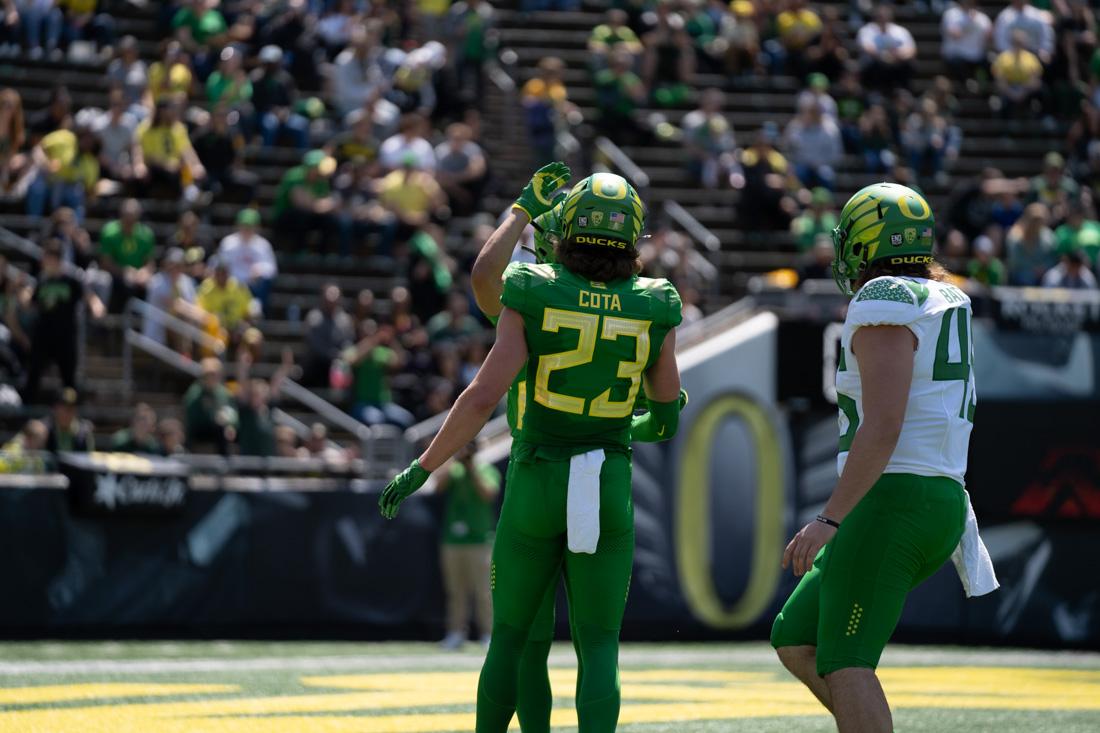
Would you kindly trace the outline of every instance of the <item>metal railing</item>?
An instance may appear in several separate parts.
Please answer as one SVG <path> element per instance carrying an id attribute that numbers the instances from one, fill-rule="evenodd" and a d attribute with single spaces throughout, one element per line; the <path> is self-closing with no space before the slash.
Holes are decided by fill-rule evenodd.
<path id="1" fill-rule="evenodd" d="M 693 216 L 678 202 L 671 200 L 665 200 L 663 207 L 664 213 L 690 236 L 700 244 L 709 252 L 713 253 L 719 251 L 721 244 L 719 238 Z"/>

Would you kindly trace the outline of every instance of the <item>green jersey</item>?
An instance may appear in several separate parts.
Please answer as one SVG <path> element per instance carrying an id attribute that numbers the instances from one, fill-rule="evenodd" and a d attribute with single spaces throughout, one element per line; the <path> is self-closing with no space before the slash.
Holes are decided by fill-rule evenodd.
<path id="1" fill-rule="evenodd" d="M 681 322 L 681 302 L 676 290 L 667 280 L 634 277 L 613 283 L 596 283 L 571 273 L 561 265 L 512 263 L 505 272 L 501 304 L 518 312 L 524 319 L 529 358 L 525 370 L 526 389 L 519 389 L 516 438 L 535 445 L 585 449 L 603 447 L 622 449 L 629 446 L 631 421 L 644 372 L 656 361 L 667 333 Z"/>

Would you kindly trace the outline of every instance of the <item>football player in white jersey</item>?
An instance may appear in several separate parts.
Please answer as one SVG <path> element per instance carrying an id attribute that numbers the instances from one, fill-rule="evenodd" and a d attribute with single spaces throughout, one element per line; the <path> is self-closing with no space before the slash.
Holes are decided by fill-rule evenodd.
<path id="1" fill-rule="evenodd" d="M 889 733 L 893 729 L 890 709 L 875 672 L 881 654 L 896 625 L 908 592 L 936 571 L 951 556 L 962 536 L 968 506 L 963 484 L 975 404 L 970 298 L 944 280 L 945 272 L 933 259 L 934 219 L 928 203 L 916 190 L 885 182 L 864 188 L 847 201 L 834 234 L 834 276 L 843 293 L 853 296 L 843 329 L 837 380 L 840 432 L 837 485 L 821 514 L 789 541 L 782 562 L 802 578 L 774 622 L 771 639 L 783 664 L 834 714 L 840 733 Z"/>

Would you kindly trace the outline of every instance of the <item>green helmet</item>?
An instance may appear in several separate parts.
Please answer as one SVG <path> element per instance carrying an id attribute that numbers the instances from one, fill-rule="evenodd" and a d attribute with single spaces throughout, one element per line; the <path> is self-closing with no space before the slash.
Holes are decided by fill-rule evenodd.
<path id="1" fill-rule="evenodd" d="M 579 243 L 607 247 L 617 251 L 633 251 L 645 224 L 646 210 L 639 195 L 626 179 L 618 175 L 604 172 L 591 175 L 575 185 L 565 199 L 561 219 L 563 238 Z"/>
<path id="2" fill-rule="evenodd" d="M 534 253 L 538 263 L 554 263 L 556 259 L 556 245 L 562 240 L 562 230 L 561 219 L 564 206 L 564 197 L 563 200 L 556 204 L 553 208 L 541 215 L 533 222 L 534 230 Z"/>
<path id="3" fill-rule="evenodd" d="M 896 264 L 931 262 L 934 242 L 935 223 L 930 206 L 922 195 L 908 187 L 891 183 L 878 183 L 864 188 L 851 197 L 841 212 L 838 225 L 833 232 L 835 256 L 832 266 L 834 278 L 843 293 L 853 296 L 852 283 L 857 281 L 870 263 L 887 259 Z"/>

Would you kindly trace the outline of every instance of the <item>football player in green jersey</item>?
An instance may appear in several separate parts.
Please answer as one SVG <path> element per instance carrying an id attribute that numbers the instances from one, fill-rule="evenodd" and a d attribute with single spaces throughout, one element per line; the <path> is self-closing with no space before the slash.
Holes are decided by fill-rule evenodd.
<path id="1" fill-rule="evenodd" d="M 675 436 L 681 399 L 673 329 L 680 321 L 680 298 L 668 281 L 639 278 L 636 242 L 644 224 L 645 209 L 633 188 L 619 176 L 603 172 L 577 183 L 562 203 L 562 240 L 556 248 L 557 264 L 532 265 L 513 263 L 505 272 L 497 340 L 474 381 L 457 400 L 442 429 L 425 452 L 385 488 L 379 503 L 384 516 L 394 517 L 402 500 L 422 485 L 430 474 L 479 430 L 522 367 L 528 383 L 508 471 L 508 486 L 496 536 L 491 573 L 494 607 L 494 634 L 478 684 L 477 733 L 505 733 L 515 710 L 520 663 L 533 621 L 563 565 L 572 604 L 575 640 L 585 668 L 577 694 L 578 725 L 583 733 L 609 733 L 615 729 L 619 712 L 618 637 L 630 579 L 634 538 L 630 456 L 630 440 L 664 440 Z M 496 233 L 516 240 L 533 212 L 537 217 L 553 205 L 547 191 L 529 185 Z M 634 403 L 644 381 L 650 411 L 635 418 Z"/>

